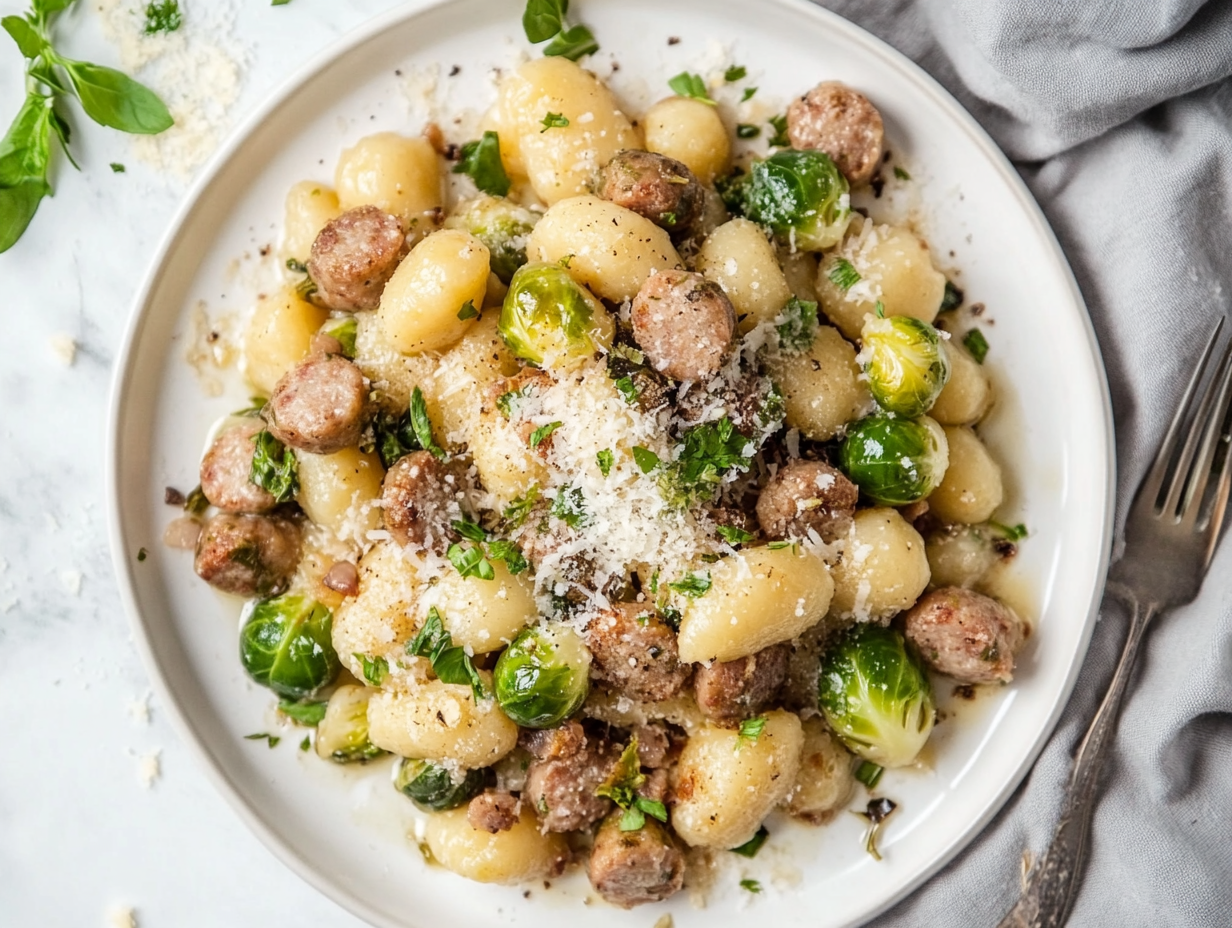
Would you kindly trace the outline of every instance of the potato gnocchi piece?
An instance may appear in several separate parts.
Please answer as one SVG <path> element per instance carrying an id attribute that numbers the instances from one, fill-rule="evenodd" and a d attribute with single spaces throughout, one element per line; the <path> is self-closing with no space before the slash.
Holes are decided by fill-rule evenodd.
<path id="1" fill-rule="evenodd" d="M 803 738 L 799 772 L 791 791 L 783 803 L 783 808 L 793 816 L 815 825 L 824 824 L 849 800 L 855 785 L 853 756 L 820 718 L 803 720 Z"/>
<path id="2" fill-rule="evenodd" d="M 705 185 L 712 184 L 717 176 L 725 172 L 729 164 L 731 148 L 730 136 L 714 106 L 689 98 L 674 96 L 655 103 L 645 114 L 642 121 L 645 133 L 647 150 L 665 155 L 682 163 Z"/>
<path id="3" fill-rule="evenodd" d="M 969 427 L 945 427 L 945 432 L 949 450 L 950 463 L 941 482 L 928 497 L 930 513 L 944 523 L 976 524 L 987 521 L 1001 504 L 1004 497 L 1001 469 L 984 444 Z"/>
<path id="4" fill-rule="evenodd" d="M 341 212 L 369 204 L 399 218 L 405 230 L 417 237 L 433 226 L 436 213 L 443 204 L 443 177 L 438 157 L 426 139 L 406 137 L 388 132 L 367 136 L 342 152 L 335 170 L 335 186 Z"/>
<path id="5" fill-rule="evenodd" d="M 306 265 L 312 245 L 322 228 L 342 213 L 337 193 L 327 185 L 311 181 L 303 181 L 294 185 L 288 193 L 286 198 L 282 240 L 279 247 L 279 256 L 282 263 L 293 260 Z"/>
<path id="6" fill-rule="evenodd" d="M 358 595 L 346 599 L 335 611 L 331 631 L 332 643 L 344 667 L 360 680 L 364 679 L 362 656 L 372 660 L 382 657 L 390 667 L 405 658 L 405 646 L 415 634 L 418 593 L 417 569 L 403 559 L 397 546 L 391 542 L 379 542 L 364 555 L 358 565 Z"/>
<path id="7" fill-rule="evenodd" d="M 380 524 L 379 501 L 384 473 L 378 454 L 361 452 L 356 446 L 332 454 L 324 455 L 296 452 L 300 485 L 296 500 L 312 521 L 331 530 L 336 536 L 361 543 L 367 540 L 367 533 L 378 528 Z"/>
<path id="8" fill-rule="evenodd" d="M 448 870 L 480 883 L 515 884 L 557 875 L 562 872 L 571 855 L 565 835 L 557 833 L 541 833 L 535 813 L 523 803 L 517 822 L 509 829 L 495 833 L 475 829 L 468 820 L 466 806 L 429 815 L 425 832 L 425 840 L 433 858 Z"/>
<path id="9" fill-rule="evenodd" d="M 493 562 L 494 579 L 486 580 L 474 575 L 463 577 L 455 570 L 446 570 L 422 599 L 424 609 L 435 606 L 443 618 L 445 629 L 451 633 L 454 644 L 465 647 L 477 654 L 489 653 L 504 648 L 523 627 L 538 620 L 538 610 L 535 602 L 533 581 L 524 573 L 512 576 L 504 562 Z"/>
<path id="10" fill-rule="evenodd" d="M 829 608 L 834 587 L 828 567 L 820 558 L 789 546 L 778 548 L 764 547 L 745 549 L 739 555 L 716 563 L 711 570 L 712 586 L 703 596 L 690 600 L 683 611 L 678 638 L 680 660 L 687 662 L 729 661 L 755 653 L 778 642 L 791 640 L 821 620 Z"/>
<path id="11" fill-rule="evenodd" d="M 369 703 L 369 739 L 378 747 L 400 756 L 455 764 L 468 769 L 490 766 L 512 751 L 517 744 L 518 728 L 491 698 L 492 684 L 491 673 L 479 671 L 489 697 L 476 704 L 471 686 L 433 680 L 404 691 L 384 690 L 373 695 Z"/>
<path id="12" fill-rule="evenodd" d="M 722 287 L 734 306 L 741 332 L 745 334 L 761 323 L 773 322 L 793 295 L 778 261 L 775 249 L 759 226 L 747 219 L 737 218 L 718 226 L 704 241 L 695 259 L 695 269 Z"/>
<path id="13" fill-rule="evenodd" d="M 672 824 L 680 838 L 691 846 L 731 850 L 750 840 L 771 810 L 788 796 L 797 781 L 804 738 L 801 722 L 795 714 L 781 709 L 765 713 L 765 725 L 758 737 L 742 737 L 738 730 L 707 726 L 692 732 L 674 772 L 673 787 L 676 803 L 672 812 Z"/>
<path id="14" fill-rule="evenodd" d="M 294 288 L 287 287 L 272 295 L 259 299 L 242 337 L 244 371 L 251 384 L 266 395 L 272 393 L 279 379 L 309 354 L 311 340 L 329 316 L 325 310 L 301 299 Z"/>
<path id="15" fill-rule="evenodd" d="M 841 558 L 832 568 L 834 592 L 829 614 L 837 618 L 867 621 L 889 618 L 912 605 L 929 584 L 930 572 L 924 542 L 919 534 L 895 509 L 874 508 L 857 511 Z"/>
<path id="16" fill-rule="evenodd" d="M 832 326 L 821 325 L 810 348 L 798 354 L 771 356 L 766 359 L 767 371 L 783 394 L 786 426 L 798 429 L 804 437 L 818 441 L 826 441 L 842 434 L 848 424 L 864 416 L 873 408 L 873 401 L 856 359 L 856 349 Z"/>

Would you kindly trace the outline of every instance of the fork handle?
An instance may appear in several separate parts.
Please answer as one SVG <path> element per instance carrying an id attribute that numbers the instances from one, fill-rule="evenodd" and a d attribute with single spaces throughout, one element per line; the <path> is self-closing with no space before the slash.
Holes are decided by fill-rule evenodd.
<path id="1" fill-rule="evenodd" d="M 1088 832 L 1096 803 L 1096 789 L 1103 764 L 1112 743 L 1121 704 L 1135 661 L 1143 633 L 1156 609 L 1154 603 L 1143 607 L 1131 600 L 1132 611 L 1129 632 L 1110 687 L 1076 753 L 1058 824 L 1051 843 L 1031 872 L 1016 905 L 999 923 L 998 928 L 1063 928 L 1071 910 L 1085 864 Z"/>

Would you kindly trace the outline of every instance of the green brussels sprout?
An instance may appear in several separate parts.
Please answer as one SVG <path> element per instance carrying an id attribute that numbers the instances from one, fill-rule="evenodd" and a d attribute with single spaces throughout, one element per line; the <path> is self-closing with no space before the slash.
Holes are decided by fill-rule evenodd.
<path id="1" fill-rule="evenodd" d="M 460 204 L 445 222 L 445 227 L 467 231 L 485 244 L 490 252 L 491 269 L 503 283 L 509 284 L 516 271 L 527 263 L 526 247 L 528 238 L 540 215 L 503 197 L 482 196 Z"/>
<path id="2" fill-rule="evenodd" d="M 503 711 L 518 725 L 529 728 L 553 728 L 578 710 L 588 694 L 591 656 L 580 636 L 566 625 L 529 627 L 523 630 L 499 658 L 494 671 L 495 695 Z"/>
<path id="3" fill-rule="evenodd" d="M 323 719 L 318 723 L 315 744 L 316 753 L 322 758 L 341 763 L 364 762 L 386 753 L 373 745 L 369 739 L 367 710 L 371 692 L 368 688 L 356 685 L 344 685 L 337 688 L 330 697 Z"/>
<path id="4" fill-rule="evenodd" d="M 555 263 L 526 264 L 514 274 L 502 308 L 498 328 L 506 344 L 516 356 L 537 365 L 568 367 L 610 346 L 615 324 L 600 301 L 574 280 L 567 269 Z"/>
<path id="5" fill-rule="evenodd" d="M 848 182 L 829 156 L 820 151 L 785 149 L 755 163 L 750 173 L 729 184 L 724 198 L 735 211 L 772 230 L 780 240 L 807 251 L 817 251 L 837 245 L 845 233 L 851 217 Z"/>
<path id="6" fill-rule="evenodd" d="M 950 365 L 938 331 L 929 323 L 907 316 L 880 318 L 869 316 L 863 326 L 862 335 L 863 348 L 860 357 L 871 394 L 882 408 L 901 417 L 912 418 L 922 415 L 931 408 L 950 376 Z"/>
<path id="7" fill-rule="evenodd" d="M 931 733 L 935 719 L 931 687 L 926 670 L 901 633 L 889 627 L 863 623 L 848 629 L 824 654 L 819 679 L 819 705 L 832 729 L 853 753 L 883 767 L 901 767 L 913 762 Z"/>
<path id="8" fill-rule="evenodd" d="M 396 769 L 394 779 L 395 788 L 408 797 L 420 809 L 427 812 L 441 812 L 461 806 L 483 790 L 493 779 L 491 768 L 467 770 L 460 780 L 455 780 L 454 775 L 444 767 L 425 760 L 403 759 Z"/>
<path id="9" fill-rule="evenodd" d="M 904 419 L 881 415 L 874 415 L 859 421 L 849 429 L 840 450 L 840 467 L 868 498 L 878 503 L 894 506 L 905 505 L 925 498 L 941 483 L 948 465 L 948 445 L 944 432 L 936 422 L 926 416 L 915 419 Z"/>
<path id="10" fill-rule="evenodd" d="M 302 596 L 287 594 L 255 603 L 242 628 L 240 636 L 240 656 L 243 667 L 254 681 L 285 697 L 298 699 L 310 696 L 334 681 L 341 668 L 331 641 L 332 613 L 322 604 Z"/>

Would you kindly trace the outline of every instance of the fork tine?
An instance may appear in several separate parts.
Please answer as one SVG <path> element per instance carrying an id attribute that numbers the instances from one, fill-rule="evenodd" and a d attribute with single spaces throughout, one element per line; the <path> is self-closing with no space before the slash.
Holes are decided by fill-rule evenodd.
<path id="1" fill-rule="evenodd" d="M 1140 499 L 1150 500 L 1152 509 L 1160 510 L 1159 499 L 1173 458 L 1182 427 L 1190 410 L 1190 406 L 1199 385 L 1205 375 L 1210 358 L 1225 321 L 1221 315 L 1203 351 L 1158 451 L 1150 470 L 1144 479 L 1139 491 Z"/>
<path id="2" fill-rule="evenodd" d="M 1191 525 L 1197 526 L 1203 507 L 1207 487 L 1217 452 L 1226 434 L 1226 419 L 1232 391 L 1232 342 L 1223 351 L 1216 380 L 1212 382 L 1212 389 L 1218 383 L 1218 394 L 1213 407 L 1209 410 L 1205 420 L 1194 422 L 1194 431 L 1201 428 L 1202 434 L 1198 452 L 1192 469 L 1187 476 L 1185 493 L 1180 512 L 1183 521 Z M 1226 470 L 1226 457 L 1220 471 Z"/>
<path id="3" fill-rule="evenodd" d="M 1217 400 L 1220 383 L 1229 354 L 1229 347 L 1225 346 L 1214 366 L 1214 371 L 1199 401 L 1186 430 L 1185 439 L 1170 478 L 1162 511 L 1163 517 L 1175 517 L 1179 522 L 1184 510 L 1183 499 L 1187 500 L 1186 491 L 1191 482 L 1192 467 L 1200 442 L 1212 416 L 1213 407 Z"/>
<path id="4" fill-rule="evenodd" d="M 1209 565 L 1219 540 L 1224 517 L 1229 497 L 1229 492 L 1232 487 L 1232 454 L 1227 454 L 1221 465 L 1209 514 L 1205 525 L 1200 526 L 1201 530 L 1207 532 L 1207 546 L 1204 554 L 1203 567 L 1204 571 Z"/>

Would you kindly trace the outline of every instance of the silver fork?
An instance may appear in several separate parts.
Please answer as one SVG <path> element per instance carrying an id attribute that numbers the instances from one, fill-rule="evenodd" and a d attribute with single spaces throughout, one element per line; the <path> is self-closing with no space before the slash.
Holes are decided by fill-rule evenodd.
<path id="1" fill-rule="evenodd" d="M 1084 868 L 1088 832 L 1096 800 L 1099 774 L 1113 739 L 1117 717 L 1144 632 L 1155 614 L 1191 602 L 1198 594 L 1218 541 L 1232 481 L 1227 421 L 1232 385 L 1232 340 L 1211 364 L 1224 322 L 1221 318 L 1211 335 L 1152 466 L 1139 488 L 1126 520 L 1124 554 L 1110 570 L 1108 589 L 1131 606 L 1131 621 L 1127 638 L 1110 687 L 1076 753 L 1059 820 L 1051 845 L 1031 871 L 1019 899 L 997 928 L 1060 928 L 1066 923 Z M 1198 394 L 1204 379 L 1208 385 Z"/>

